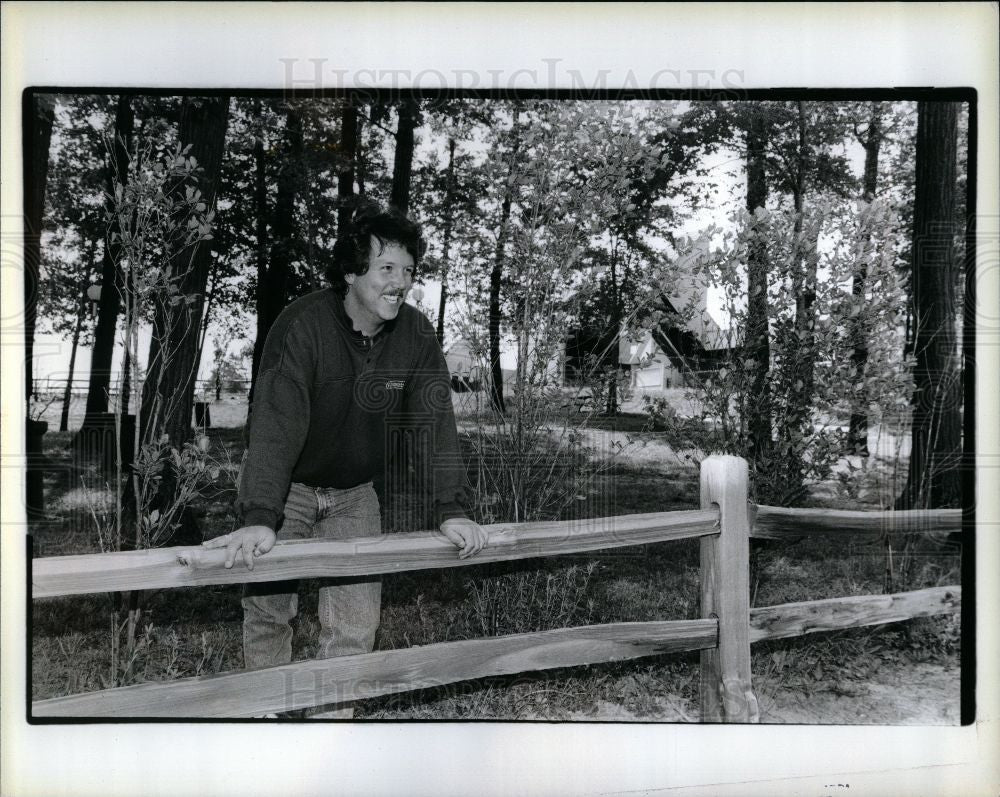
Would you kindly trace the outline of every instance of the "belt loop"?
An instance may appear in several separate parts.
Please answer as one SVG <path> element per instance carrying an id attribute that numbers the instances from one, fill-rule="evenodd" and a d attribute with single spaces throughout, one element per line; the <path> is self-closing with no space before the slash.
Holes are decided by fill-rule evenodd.
<path id="1" fill-rule="evenodd" d="M 322 519 L 326 514 L 327 510 L 325 497 L 322 488 L 314 487 L 313 489 L 316 496 L 317 506 L 317 519 Z"/>

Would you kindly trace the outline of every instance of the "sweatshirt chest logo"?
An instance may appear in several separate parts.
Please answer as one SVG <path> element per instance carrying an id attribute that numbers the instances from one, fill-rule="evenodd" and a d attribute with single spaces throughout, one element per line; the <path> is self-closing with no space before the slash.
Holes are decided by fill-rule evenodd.
<path id="1" fill-rule="evenodd" d="M 405 380 L 399 380 L 391 379 L 386 381 L 385 386 L 386 390 L 403 390 L 405 386 Z"/>

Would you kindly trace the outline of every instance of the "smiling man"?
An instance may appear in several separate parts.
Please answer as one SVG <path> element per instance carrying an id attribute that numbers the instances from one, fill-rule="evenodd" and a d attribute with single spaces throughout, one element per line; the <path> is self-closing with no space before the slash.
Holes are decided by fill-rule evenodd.
<path id="1" fill-rule="evenodd" d="M 373 482 L 383 478 L 395 447 L 388 444 L 387 427 L 411 424 L 426 428 L 433 485 L 435 521 L 444 535 L 456 545 L 462 558 L 477 554 L 487 540 L 484 531 L 466 515 L 462 502 L 468 488 L 452 410 L 448 368 L 430 322 L 405 302 L 423 246 L 419 227 L 396 211 L 367 206 L 355 213 L 347 232 L 338 239 L 327 276 L 332 286 L 294 301 L 282 312 L 270 331 L 264 347 L 250 416 L 248 452 L 241 475 L 237 509 L 244 523 L 240 529 L 204 543 L 209 548 L 226 548 L 226 568 L 239 561 L 252 570 L 255 558 L 268 554 L 277 539 L 346 538 L 381 535 L 380 509 Z M 318 658 L 371 652 L 379 622 L 381 586 L 380 579 L 327 579 L 320 588 Z M 275 666 L 291 661 L 292 621 L 297 612 L 297 582 L 247 583 L 243 594 L 245 667 Z M 349 717 L 350 709 L 329 716 Z"/>

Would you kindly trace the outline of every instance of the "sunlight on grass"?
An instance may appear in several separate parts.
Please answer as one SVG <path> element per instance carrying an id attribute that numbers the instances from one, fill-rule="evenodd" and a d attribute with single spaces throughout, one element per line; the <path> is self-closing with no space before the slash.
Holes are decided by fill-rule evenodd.
<path id="1" fill-rule="evenodd" d="M 58 511 L 109 512 L 113 510 L 115 499 L 114 493 L 108 488 L 81 487 L 71 489 L 61 495 L 49 500 L 49 507 L 54 511 Z"/>

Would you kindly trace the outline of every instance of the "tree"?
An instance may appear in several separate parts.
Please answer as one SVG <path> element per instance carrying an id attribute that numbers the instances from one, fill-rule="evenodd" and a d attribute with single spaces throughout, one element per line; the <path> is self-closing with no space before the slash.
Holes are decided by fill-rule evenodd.
<path id="1" fill-rule="evenodd" d="M 276 155 L 278 162 L 277 188 L 274 204 L 268 215 L 272 234 L 266 266 L 261 275 L 261 263 L 258 259 L 258 281 L 256 293 L 257 326 L 251 376 L 251 399 L 259 368 L 260 360 L 267 334 L 277 317 L 287 304 L 294 264 L 301 247 L 300 229 L 295 214 L 296 193 L 301 189 L 303 134 L 301 114 L 289 101 L 285 106 L 285 131 L 280 150 Z M 267 200 L 262 191 L 258 196 L 258 201 Z"/>
<path id="2" fill-rule="evenodd" d="M 62 335 L 71 339 L 69 370 L 66 377 L 59 431 L 66 431 L 78 348 L 91 342 L 93 324 L 87 294 L 88 287 L 95 278 L 94 267 L 102 246 L 105 227 L 102 210 L 105 199 L 105 163 L 103 155 L 103 140 L 99 126 L 90 123 L 107 114 L 109 98 L 93 95 L 60 96 L 56 98 L 55 120 L 45 200 L 45 228 L 38 288 L 38 327 L 48 332 Z"/>
<path id="3" fill-rule="evenodd" d="M 68 430 L 69 411 L 72 397 L 72 391 L 78 348 L 85 334 L 85 327 L 88 321 L 88 303 L 87 290 L 93 276 L 96 259 L 96 240 L 92 238 L 86 243 L 85 268 L 81 271 L 69 272 L 64 283 L 69 295 L 64 298 L 74 302 L 75 306 L 72 324 L 70 357 L 63 395 L 59 431 L 63 432 Z M 57 322 L 52 325 L 55 330 L 60 330 L 62 325 Z"/>
<path id="4" fill-rule="evenodd" d="M 844 139 L 844 122 L 835 105 L 799 101 L 790 109 L 783 126 L 783 136 L 777 138 L 772 162 L 778 177 L 777 184 L 791 197 L 795 214 L 794 249 L 789 264 L 789 273 L 795 301 L 793 323 L 786 329 L 778 345 L 785 372 L 782 382 L 785 394 L 783 398 L 787 406 L 786 421 L 779 429 L 780 462 L 790 491 L 801 494 L 804 467 L 801 441 L 811 436 L 813 429 L 812 406 L 815 390 L 815 370 L 817 350 L 815 333 L 818 247 L 821 217 L 813 213 L 811 223 L 806 211 L 806 195 L 829 191 L 843 195 L 853 187 L 845 156 L 832 153 L 832 148 Z"/>
<path id="5" fill-rule="evenodd" d="M 175 277 L 178 294 L 183 300 L 167 304 L 155 314 L 141 408 L 140 437 L 154 440 L 164 433 L 178 447 L 191 438 L 191 420 L 197 363 L 196 358 L 211 253 L 203 237 L 168 253 L 168 266 Z M 200 193 L 200 202 L 195 202 L 197 211 L 214 213 L 228 117 L 229 97 L 186 97 L 182 105 L 178 134 L 181 147 L 201 170 L 197 179 L 179 182 L 176 189 L 191 198 Z"/>
<path id="6" fill-rule="evenodd" d="M 96 414 L 107 412 L 117 323 L 121 305 L 121 275 L 117 268 L 120 252 L 120 244 L 105 239 L 100 284 L 102 288 L 92 352 L 90 376 L 86 404 L 86 415 L 91 418 Z M 134 122 L 133 99 L 130 95 L 120 95 L 117 100 L 112 141 L 107 151 L 106 181 L 110 207 L 110 198 L 127 184 L 129 171 L 129 154 L 133 145 Z"/>
<path id="7" fill-rule="evenodd" d="M 759 467 L 770 461 L 772 444 L 772 410 L 768 382 L 770 367 L 770 332 L 768 316 L 768 283 L 769 265 L 764 230 L 757 224 L 766 212 L 768 191 L 765 157 L 768 144 L 768 125 L 764 109 L 750 107 L 746 127 L 747 212 L 751 215 L 753 228 L 747 251 L 747 309 L 744 336 L 747 358 L 752 375 L 748 398 L 752 397 L 753 407 L 747 402 L 743 409 L 749 416 L 749 422 L 751 461 Z"/>
<path id="8" fill-rule="evenodd" d="M 420 109 L 418 99 L 409 97 L 401 100 L 397 106 L 397 125 L 390 204 L 404 214 L 408 213 L 410 202 L 410 190 L 415 139 L 415 130 L 420 120 Z"/>
<path id="9" fill-rule="evenodd" d="M 904 105 L 881 102 L 857 104 L 849 109 L 855 139 L 865 151 L 861 193 L 863 200 L 870 205 L 880 194 L 895 190 L 899 195 L 896 204 L 901 225 L 912 224 L 913 167 L 913 151 L 909 131 L 911 111 Z M 861 260 L 852 279 L 852 296 L 855 303 L 854 330 L 855 341 L 852 359 L 856 384 L 864 385 L 868 358 L 869 335 L 866 329 L 865 297 L 868 291 L 867 263 Z M 849 452 L 862 456 L 868 456 L 868 434 L 867 393 L 859 389 L 851 412 L 847 444 Z M 900 253 L 900 269 L 909 271 L 911 258 L 908 245 Z M 884 159 L 880 159 L 888 146 L 894 159 L 885 175 Z M 887 184 L 889 191 L 881 191 L 882 184 Z"/>
<path id="10" fill-rule="evenodd" d="M 33 345 L 36 317 L 36 307 L 46 185 L 49 161 L 49 153 L 54 117 L 54 98 L 48 95 L 34 93 L 26 96 L 25 106 L 26 137 L 30 144 L 30 155 L 24 159 L 25 211 L 24 262 L 24 329 L 26 397 L 29 402 L 33 394 Z"/>
<path id="11" fill-rule="evenodd" d="M 242 353 L 235 355 L 229 353 L 229 348 L 235 337 L 230 333 L 225 333 L 221 337 L 213 339 L 213 367 L 209 379 L 215 391 L 215 401 L 221 401 L 223 390 L 234 391 L 240 390 L 245 379 Z"/>
<path id="12" fill-rule="evenodd" d="M 102 550 L 146 549 L 171 540 L 193 543 L 201 539 L 189 508 L 199 493 L 219 472 L 207 465 L 208 446 L 189 442 L 196 350 L 209 248 L 201 245 L 211 239 L 215 198 L 227 116 L 228 99 L 184 99 L 178 134 L 183 142 L 164 152 L 153 137 L 137 137 L 130 179 L 109 197 L 108 240 L 116 246 L 124 322 L 124 343 L 130 388 L 141 398 L 140 422 L 125 453 L 122 402 L 115 410 L 114 514 L 110 521 L 95 518 Z M 120 629 L 127 629 L 123 660 L 132 661 L 142 609 L 141 593 L 129 592 L 127 624 L 118 626 L 123 595 L 113 597 L 112 682 L 119 683 Z M 138 351 L 140 322 L 151 317 L 153 322 L 147 375 L 140 375 Z"/>
<path id="13" fill-rule="evenodd" d="M 619 352 L 622 332 L 655 326 L 660 291 L 642 288 L 651 272 L 669 283 L 674 276 L 663 274 L 652 236 L 671 242 L 684 211 L 666 200 L 687 195 L 683 181 L 695 165 L 693 141 L 680 132 L 690 116 L 676 117 L 672 104 L 638 108 L 595 105 L 596 118 L 582 128 L 586 139 L 577 134 L 580 151 L 573 169 L 582 191 L 604 191 L 607 197 L 617 197 L 619 201 L 604 201 L 601 211 L 606 234 L 595 236 L 588 246 L 588 265 L 592 276 L 597 278 L 597 290 L 582 304 L 579 331 L 573 338 L 578 349 L 591 349 L 585 356 L 603 376 L 604 411 L 607 416 L 617 415 L 622 377 Z"/>
<path id="14" fill-rule="evenodd" d="M 505 406 L 503 374 L 500 356 L 501 294 L 504 273 L 505 257 L 515 184 L 518 178 L 521 141 L 520 121 L 521 109 L 520 103 L 515 101 L 512 111 L 512 122 L 509 134 L 509 158 L 505 180 L 489 283 L 489 313 L 488 320 L 490 395 L 493 408 L 501 418 L 505 412 Z"/>
<path id="15" fill-rule="evenodd" d="M 906 485 L 896 501 L 896 509 L 961 506 L 961 488 L 959 467 L 961 455 L 961 365 L 957 351 L 956 330 L 955 271 L 960 267 L 955 256 L 955 236 L 958 229 L 956 182 L 958 104 L 949 102 L 923 101 L 918 103 L 913 230 L 912 312 L 915 330 L 916 381 L 912 401 L 911 451 Z"/>
<path id="16" fill-rule="evenodd" d="M 456 275 L 453 270 L 454 253 L 469 243 L 483 222 L 478 200 L 487 192 L 483 172 L 470 150 L 477 133 L 483 132 L 492 117 L 490 106 L 480 100 L 446 99 L 428 108 L 426 115 L 431 143 L 430 152 L 413 174 L 414 209 L 423 223 L 428 244 L 427 253 L 422 260 L 421 273 L 438 278 L 441 288 L 437 311 L 436 332 L 439 342 L 444 344 L 446 310 Z M 443 158 L 435 142 L 441 142 L 445 150 Z"/>
<path id="17" fill-rule="evenodd" d="M 341 115 L 341 133 L 338 151 L 341 166 L 337 176 L 338 213 L 337 218 L 337 235 L 345 230 L 351 216 L 352 202 L 355 195 L 355 179 L 359 146 L 359 121 L 357 109 L 353 98 L 349 97 L 343 101 Z"/>

